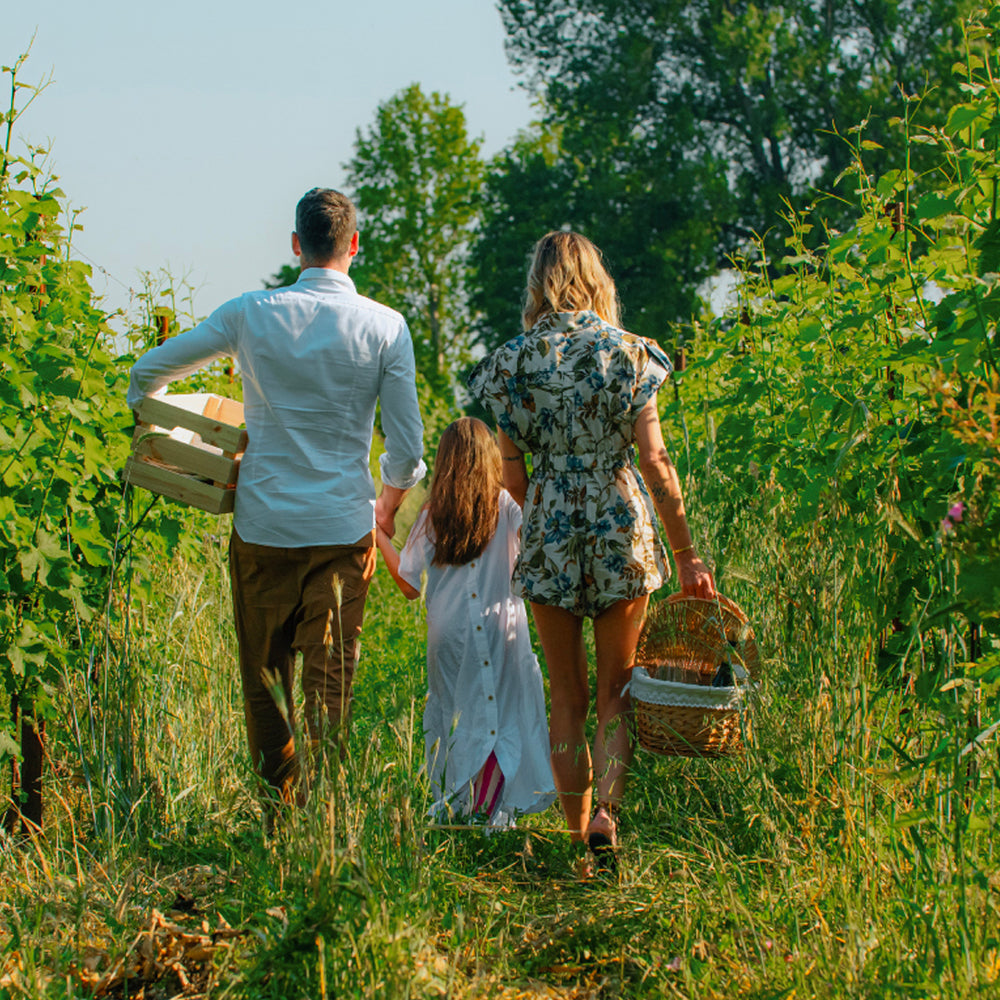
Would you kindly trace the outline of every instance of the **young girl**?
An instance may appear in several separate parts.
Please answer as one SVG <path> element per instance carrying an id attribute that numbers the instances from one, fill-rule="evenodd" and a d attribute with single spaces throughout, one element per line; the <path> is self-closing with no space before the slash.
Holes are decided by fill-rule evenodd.
<path id="1" fill-rule="evenodd" d="M 429 498 L 399 555 L 384 532 L 378 531 L 378 544 L 392 576 L 408 599 L 420 597 L 421 572 L 426 571 L 428 697 L 423 718 L 429 779 L 439 796 L 432 811 L 486 818 L 490 826 L 509 826 L 515 814 L 544 810 L 554 798 L 541 672 L 531 648 L 524 603 L 511 594 L 510 580 L 517 553 L 521 510 L 502 486 L 501 459 L 497 443 L 484 422 L 466 417 L 451 424 L 441 435 Z"/>

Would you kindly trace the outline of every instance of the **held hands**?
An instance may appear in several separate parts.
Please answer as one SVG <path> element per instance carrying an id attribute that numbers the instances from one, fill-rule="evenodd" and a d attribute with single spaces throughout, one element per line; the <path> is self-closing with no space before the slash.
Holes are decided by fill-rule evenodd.
<path id="1" fill-rule="evenodd" d="M 391 539 L 395 533 L 395 515 L 406 491 L 385 485 L 375 502 L 375 515 L 376 525 Z"/>
<path id="2" fill-rule="evenodd" d="M 395 534 L 395 511 L 389 510 L 380 510 L 379 502 L 377 499 L 375 513 L 376 525 L 379 532 L 385 535 L 390 540 Z"/>
<path id="3" fill-rule="evenodd" d="M 681 591 L 686 596 L 710 599 L 716 596 L 714 581 L 711 573 L 700 558 L 692 551 L 679 555 L 675 555 Z"/>

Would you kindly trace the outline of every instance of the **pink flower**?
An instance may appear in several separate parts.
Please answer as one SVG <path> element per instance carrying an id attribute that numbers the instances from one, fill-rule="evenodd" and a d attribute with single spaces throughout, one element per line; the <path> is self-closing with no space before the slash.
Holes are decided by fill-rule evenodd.
<path id="1" fill-rule="evenodd" d="M 940 523 L 940 532 L 944 535 L 948 534 L 954 530 L 957 524 L 963 520 L 965 509 L 965 504 L 961 501 L 956 501 L 949 509 L 947 513 Z"/>

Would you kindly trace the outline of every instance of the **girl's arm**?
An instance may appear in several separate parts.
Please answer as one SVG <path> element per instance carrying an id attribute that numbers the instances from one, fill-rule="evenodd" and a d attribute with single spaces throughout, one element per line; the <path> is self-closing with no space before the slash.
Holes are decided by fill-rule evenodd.
<path id="1" fill-rule="evenodd" d="M 389 536 L 381 527 L 377 527 L 376 531 L 378 547 L 393 579 L 406 598 L 410 600 L 418 599 L 420 592 L 399 575 L 399 567 L 400 559 L 399 554 L 394 547 Z"/>
<path id="2" fill-rule="evenodd" d="M 502 430 L 498 429 L 497 434 L 502 460 L 502 469 L 504 486 L 520 507 L 524 506 L 529 481 L 523 453 Z"/>
<path id="3" fill-rule="evenodd" d="M 711 598 L 715 593 L 714 581 L 710 572 L 697 554 L 686 519 L 683 498 L 677 472 L 665 448 L 654 396 L 643 408 L 635 424 L 633 436 L 639 451 L 639 468 L 664 526 L 678 571 L 682 592 L 689 596 Z"/>

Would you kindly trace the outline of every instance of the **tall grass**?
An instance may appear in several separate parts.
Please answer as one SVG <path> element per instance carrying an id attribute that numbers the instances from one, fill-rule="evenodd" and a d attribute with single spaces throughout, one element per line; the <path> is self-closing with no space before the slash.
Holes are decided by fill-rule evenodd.
<path id="1" fill-rule="evenodd" d="M 108 662 L 66 684 L 67 722 L 49 746 L 53 773 L 43 836 L 3 846 L 0 898 L 0 996 L 61 998 L 106 995 L 282 998 L 359 997 L 915 997 L 999 995 L 996 852 L 988 820 L 996 798 L 996 757 L 974 748 L 963 755 L 961 683 L 932 699 L 914 699 L 898 671 L 882 674 L 863 602 L 850 586 L 850 559 L 821 536 L 792 552 L 763 512 L 721 539 L 710 500 L 690 493 L 700 536 L 719 562 L 721 588 L 749 612 L 765 653 L 763 685 L 755 709 L 756 746 L 741 760 L 697 761 L 637 755 L 623 816 L 623 870 L 620 881 L 577 882 L 574 857 L 555 807 L 495 835 L 429 826 L 421 731 L 425 641 L 422 611 L 399 596 L 381 566 L 372 584 L 357 678 L 350 752 L 324 755 L 305 807 L 289 812 L 268 835 L 246 752 L 222 536 L 205 533 L 198 556 L 153 569 L 155 586 L 145 597 L 136 586 L 127 634 L 115 635 Z M 960 677 L 963 651 L 953 635 L 909 654 L 939 659 L 943 676 Z M 137 750 L 128 760 L 107 751 L 130 739 Z"/>

